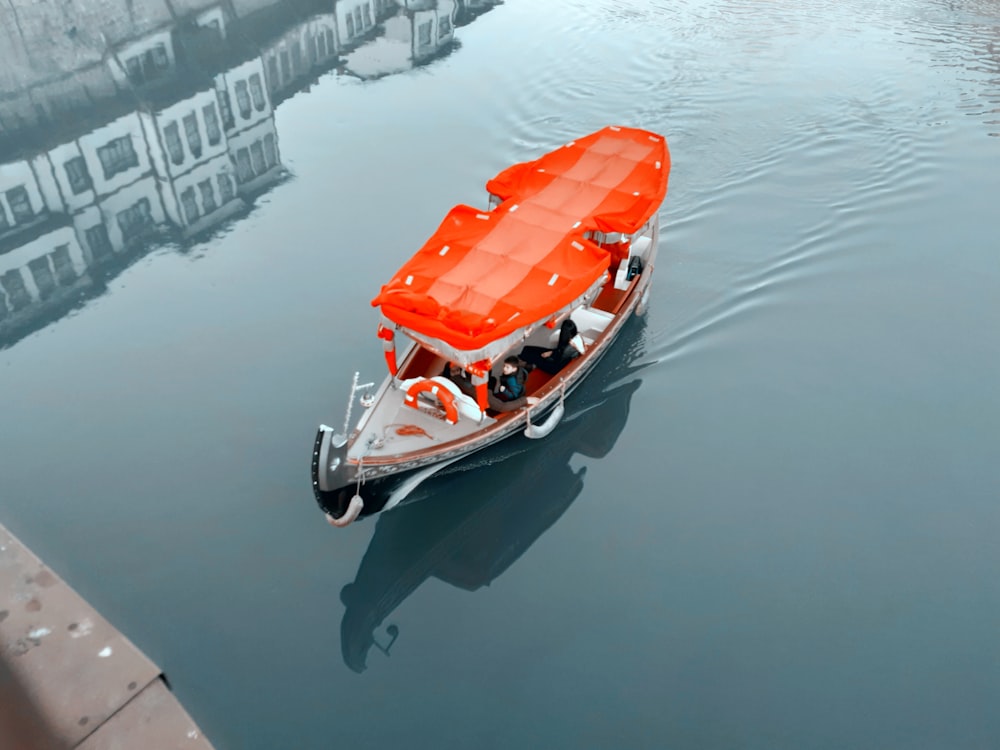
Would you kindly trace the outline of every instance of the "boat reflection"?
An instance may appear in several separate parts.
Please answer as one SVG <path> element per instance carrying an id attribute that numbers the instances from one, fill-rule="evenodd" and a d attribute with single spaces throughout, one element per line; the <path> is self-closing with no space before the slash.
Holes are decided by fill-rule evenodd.
<path id="1" fill-rule="evenodd" d="M 474 456 L 422 484 L 403 505 L 379 515 L 375 532 L 353 582 L 342 588 L 341 599 L 346 608 L 341 625 L 342 657 L 349 668 L 359 673 L 365 670 L 369 651 L 373 646 L 387 654 L 400 631 L 393 623 L 376 636 L 384 620 L 430 576 L 470 592 L 487 585 L 509 568 L 568 508 L 583 489 L 586 466 L 574 471 L 570 461 L 577 454 L 597 460 L 609 454 L 628 420 L 631 398 L 641 383 L 633 363 L 641 349 L 644 320 L 636 317 L 628 323 L 610 357 L 625 352 L 614 364 L 605 359 L 566 402 L 566 415 L 556 430 L 542 441 L 513 437 L 478 456 Z"/>
<path id="2" fill-rule="evenodd" d="M 409 52 L 362 77 L 380 77 L 445 55 L 454 41 L 454 30 L 496 4 L 496 0 L 189 0 L 181 10 L 169 0 L 134 0 L 125 14 L 112 3 L 67 7 L 14 0 L 0 6 L 0 28 L 11 30 L 0 47 L 0 349 L 10 345 L 105 291 L 107 280 L 156 247 L 169 243 L 183 251 L 223 224 L 246 214 L 259 197 L 289 176 L 282 162 L 274 111 L 285 100 L 331 71 L 351 72 L 347 63 L 356 53 L 363 68 L 366 47 L 405 40 Z"/>

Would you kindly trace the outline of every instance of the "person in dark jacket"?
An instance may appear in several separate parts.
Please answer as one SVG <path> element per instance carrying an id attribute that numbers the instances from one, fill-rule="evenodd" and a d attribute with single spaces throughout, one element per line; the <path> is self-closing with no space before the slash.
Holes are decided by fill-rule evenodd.
<path id="1" fill-rule="evenodd" d="M 533 405 L 537 402 L 537 398 L 525 396 L 522 389 L 522 395 L 508 400 L 501 399 L 492 388 L 487 391 L 488 413 L 502 413 L 514 411 L 526 405 Z M 446 362 L 441 374 L 455 383 L 464 394 L 474 399 L 478 398 L 476 388 L 467 374 L 460 365 L 450 362 Z"/>
<path id="2" fill-rule="evenodd" d="M 562 322 L 557 345 L 553 348 L 549 348 L 534 346 L 525 346 L 520 353 L 520 359 L 527 363 L 530 367 L 536 367 L 549 374 L 555 375 L 574 359 L 584 352 L 585 347 L 576 325 L 572 319 L 568 318 Z"/>
<path id="3" fill-rule="evenodd" d="M 523 396 L 525 392 L 525 383 L 528 373 L 521 363 L 517 356 L 511 355 L 506 358 L 503 364 L 501 373 L 495 385 L 494 392 L 499 399 L 505 402 L 510 402 Z"/>

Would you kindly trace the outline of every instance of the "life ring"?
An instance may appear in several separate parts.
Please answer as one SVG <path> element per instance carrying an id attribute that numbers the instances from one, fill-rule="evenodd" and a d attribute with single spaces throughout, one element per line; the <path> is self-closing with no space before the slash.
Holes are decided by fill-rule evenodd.
<path id="1" fill-rule="evenodd" d="M 428 393 L 437 398 L 445 412 L 445 420 L 452 425 L 457 423 L 459 413 L 454 394 L 442 383 L 435 378 L 419 378 L 407 386 L 403 403 L 415 409 L 419 408 L 417 398 L 420 393 Z"/>

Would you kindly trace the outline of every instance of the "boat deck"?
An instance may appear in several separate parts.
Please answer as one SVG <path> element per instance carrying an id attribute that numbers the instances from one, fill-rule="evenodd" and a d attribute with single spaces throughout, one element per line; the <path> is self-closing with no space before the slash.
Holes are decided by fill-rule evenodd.
<path id="1" fill-rule="evenodd" d="M 403 403 L 403 391 L 391 388 L 383 397 L 384 402 L 378 409 L 374 409 L 354 443 L 349 455 L 352 460 L 360 455 L 376 461 L 401 454 L 437 447 L 449 442 L 465 438 L 480 431 L 482 427 L 497 420 L 485 415 L 481 424 L 462 416 L 456 424 L 449 424 L 435 407 L 422 407 L 415 409 Z M 389 401 L 396 401 L 397 405 L 393 410 Z"/>

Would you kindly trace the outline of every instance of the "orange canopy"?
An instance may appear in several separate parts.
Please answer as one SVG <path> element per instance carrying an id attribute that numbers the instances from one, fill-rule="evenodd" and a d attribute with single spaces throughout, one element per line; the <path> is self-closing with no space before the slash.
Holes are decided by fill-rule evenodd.
<path id="1" fill-rule="evenodd" d="M 609 268 L 608 252 L 583 237 L 589 231 L 632 233 L 643 226 L 660 205 L 666 192 L 670 163 L 664 138 L 645 130 L 610 126 L 566 145 L 534 161 L 513 165 L 488 182 L 486 188 L 504 202 L 489 213 L 461 205 L 452 209 L 436 231 L 372 301 L 388 319 L 416 333 L 438 339 L 461 351 L 477 350 L 519 328 L 545 320 L 584 294 Z"/>

